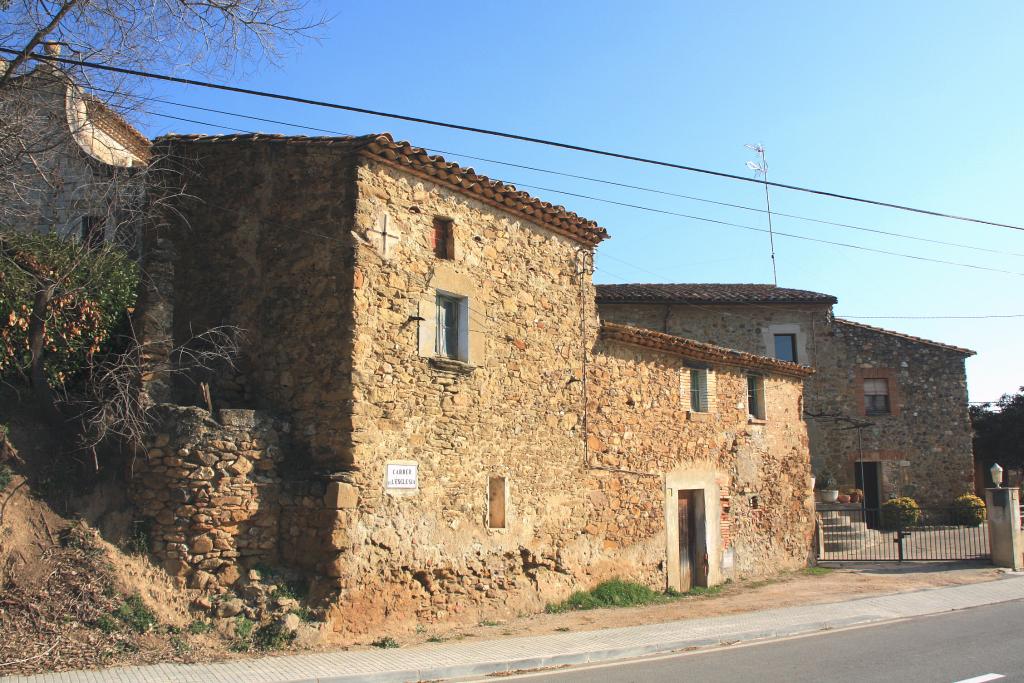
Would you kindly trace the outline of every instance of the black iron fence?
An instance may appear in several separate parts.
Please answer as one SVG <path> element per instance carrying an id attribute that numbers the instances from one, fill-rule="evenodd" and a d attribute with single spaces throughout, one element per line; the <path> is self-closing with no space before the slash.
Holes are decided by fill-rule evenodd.
<path id="1" fill-rule="evenodd" d="M 922 508 L 916 511 L 901 512 L 886 509 L 844 508 L 826 508 L 818 510 L 819 530 L 821 535 L 818 559 L 822 561 L 927 561 L 978 560 L 990 558 L 988 529 L 982 513 L 974 517 L 964 514 L 963 509 L 943 508 Z"/>

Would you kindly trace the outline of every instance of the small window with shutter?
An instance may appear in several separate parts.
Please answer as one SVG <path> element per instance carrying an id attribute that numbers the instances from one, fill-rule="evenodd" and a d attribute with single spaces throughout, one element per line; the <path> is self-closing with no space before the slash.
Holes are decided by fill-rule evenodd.
<path id="1" fill-rule="evenodd" d="M 454 247 L 453 222 L 451 219 L 436 217 L 433 224 L 432 239 L 432 245 L 435 256 L 441 259 L 450 260 L 454 258 Z"/>

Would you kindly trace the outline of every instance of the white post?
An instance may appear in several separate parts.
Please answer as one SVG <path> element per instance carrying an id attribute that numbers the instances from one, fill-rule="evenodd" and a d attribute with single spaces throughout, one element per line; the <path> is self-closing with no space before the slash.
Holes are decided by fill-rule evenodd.
<path id="1" fill-rule="evenodd" d="M 988 521 L 989 539 L 992 563 L 996 566 L 1011 568 L 1016 571 L 1024 568 L 1024 564 L 1021 529 L 1019 492 L 1017 488 L 988 488 L 985 493 Z"/>

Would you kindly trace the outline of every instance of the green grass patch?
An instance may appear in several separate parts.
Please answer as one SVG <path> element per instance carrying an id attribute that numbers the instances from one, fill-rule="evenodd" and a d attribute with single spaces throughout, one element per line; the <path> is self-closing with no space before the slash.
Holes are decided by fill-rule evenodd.
<path id="1" fill-rule="evenodd" d="M 273 622 L 259 627 L 253 632 L 252 639 L 253 646 L 258 650 L 263 651 L 267 651 L 278 650 L 288 646 L 295 640 L 296 633 L 286 628 L 281 624 L 277 622 Z"/>
<path id="2" fill-rule="evenodd" d="M 94 626 L 104 633 L 109 634 L 115 632 L 118 628 L 118 622 L 110 615 L 105 614 L 100 616 L 94 621 Z"/>
<path id="3" fill-rule="evenodd" d="M 0 492 L 10 484 L 14 474 L 10 467 L 4 464 L 5 465 L 0 465 Z"/>
<path id="4" fill-rule="evenodd" d="M 303 605 L 290 609 L 290 613 L 297 615 L 303 623 L 314 623 L 319 621 L 316 614 L 308 607 Z"/>
<path id="5" fill-rule="evenodd" d="M 144 633 L 152 629 L 158 622 L 155 613 L 144 604 L 140 596 L 136 594 L 128 597 L 112 614 L 131 629 L 139 633 Z"/>
<path id="6" fill-rule="evenodd" d="M 392 649 L 399 648 L 400 644 L 391 636 L 385 636 L 372 642 L 371 645 L 378 648 L 387 649 Z"/>
<path id="7" fill-rule="evenodd" d="M 673 596 L 653 590 L 643 585 L 618 579 L 613 579 L 602 583 L 589 591 L 576 592 L 560 603 L 549 603 L 544 610 L 549 614 L 560 613 L 573 610 L 585 610 L 609 607 L 624 607 L 639 606 L 663 603 L 674 599 L 679 595 Z"/>
<path id="8" fill-rule="evenodd" d="M 830 574 L 833 570 L 832 568 L 815 566 L 816 567 L 808 567 L 802 570 L 804 574 L 812 576 L 824 576 Z"/>
<path id="9" fill-rule="evenodd" d="M 201 619 L 197 619 L 192 621 L 187 628 L 188 633 L 192 635 L 198 635 L 206 633 L 212 630 L 212 624 L 209 622 Z"/>

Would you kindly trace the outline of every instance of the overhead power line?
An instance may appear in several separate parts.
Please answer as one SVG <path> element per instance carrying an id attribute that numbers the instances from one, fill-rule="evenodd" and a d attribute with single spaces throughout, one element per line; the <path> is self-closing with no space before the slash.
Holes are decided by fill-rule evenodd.
<path id="1" fill-rule="evenodd" d="M 775 235 L 795 239 L 825 244 L 921 261 L 1013 275 L 1024 277 L 1024 272 L 1012 271 L 984 266 L 944 260 L 885 250 L 782 232 L 775 231 Z M 767 233 L 767 229 L 698 216 L 622 202 L 562 190 L 512 182 L 517 186 L 568 195 L 635 209 L 680 217 L 703 222 L 756 232 Z M 147 112 L 157 116 L 207 126 L 215 127 L 215 124 L 208 122 L 156 112 Z M 256 131 L 243 131 L 248 134 Z"/>
<path id="2" fill-rule="evenodd" d="M 740 229 L 764 233 L 769 233 L 768 229 L 661 209 L 635 204 L 606 199 L 589 195 L 522 183 L 512 183 L 517 186 L 550 192 L 656 213 L 675 216 Z M 815 242 L 876 253 L 922 261 L 1019 276 L 1024 276 L 1024 272 L 1013 271 L 966 263 L 937 259 L 900 252 L 896 252 L 869 247 L 782 232 L 775 230 L 774 235 L 795 239 Z"/>
<path id="3" fill-rule="evenodd" d="M 175 83 L 352 112 L 475 133 L 641 163 L 752 183 L 766 184 L 763 180 L 683 164 L 531 136 L 460 124 L 320 100 L 167 75 L 86 61 L 38 54 L 33 54 L 34 59 L 49 61 Z M 768 186 L 821 196 L 949 219 L 1024 231 L 1024 227 L 1011 224 L 913 207 L 905 205 L 782 183 L 766 182 Z M 0 52 L 17 55 L 19 51 L 1 46 Z"/>
<path id="4" fill-rule="evenodd" d="M 703 222 L 756 232 L 767 233 L 768 229 L 751 226 L 699 216 L 596 197 L 568 191 L 522 183 L 512 181 L 513 185 L 587 199 L 634 209 L 675 216 Z M 808 241 L 922 261 L 1012 275 L 1024 277 L 1024 272 L 1018 272 L 978 265 L 944 260 L 885 250 L 782 232 L 775 232 L 776 235 L 793 239 Z M 147 110 L 139 110 L 159 117 L 212 127 L 218 127 L 214 123 Z M 254 134 L 257 132 L 240 129 L 239 132 Z"/>
<path id="5" fill-rule="evenodd" d="M 626 183 L 490 158 L 477 156 L 461 152 L 436 148 L 424 147 L 425 151 L 511 167 L 651 193 L 759 213 L 768 213 L 765 209 Z M 1020 253 L 928 238 L 822 219 L 781 212 L 772 210 L 772 214 L 776 216 L 922 242 L 1018 257 L 1024 257 L 1024 253 Z M 140 101 L 154 102 L 201 111 L 335 135 L 350 136 L 353 133 L 225 110 L 184 103 L 157 97 L 133 96 Z M 112 90 L 94 87 L 93 89 L 115 94 Z M 149 111 L 149 113 L 161 116 L 165 115 Z"/>

